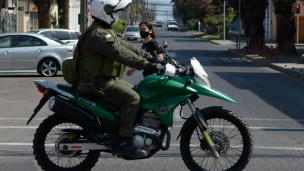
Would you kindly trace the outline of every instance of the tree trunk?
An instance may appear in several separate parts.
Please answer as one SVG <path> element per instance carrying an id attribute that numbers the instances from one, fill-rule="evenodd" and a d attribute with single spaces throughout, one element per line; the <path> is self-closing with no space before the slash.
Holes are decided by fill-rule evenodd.
<path id="1" fill-rule="evenodd" d="M 4 4 L 5 0 L 0 0 L 0 10 Z"/>
<path id="2" fill-rule="evenodd" d="M 273 0 L 275 8 L 275 12 L 277 21 L 277 39 L 279 54 L 286 55 L 293 55 L 298 54 L 295 47 L 294 36 L 296 32 L 294 17 L 296 8 L 296 1 L 294 0 L 284 0 L 286 1 L 278 0 Z"/>
<path id="3" fill-rule="evenodd" d="M 58 24 L 60 28 L 69 29 L 69 0 L 57 0 L 58 6 L 58 12 L 59 20 Z"/>
<path id="4" fill-rule="evenodd" d="M 261 39 L 261 43 L 264 42 L 264 28 L 263 24 L 265 17 L 265 12 L 268 6 L 268 0 L 254 0 L 256 1 L 250 0 L 245 0 L 244 3 L 244 11 L 246 11 L 246 13 L 250 26 L 250 42 L 253 43 L 259 42 L 259 36 Z"/>
<path id="5" fill-rule="evenodd" d="M 38 10 L 38 22 L 39 28 L 51 28 L 51 21 L 50 8 L 53 2 L 53 0 L 33 0 L 34 4 L 37 6 Z"/>

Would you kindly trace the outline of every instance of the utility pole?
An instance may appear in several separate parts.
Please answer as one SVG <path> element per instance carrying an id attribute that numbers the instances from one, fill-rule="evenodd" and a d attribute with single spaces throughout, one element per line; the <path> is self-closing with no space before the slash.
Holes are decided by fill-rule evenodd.
<path id="1" fill-rule="evenodd" d="M 125 20 L 126 24 L 125 22 L 126 26 L 128 26 L 130 25 L 130 18 L 129 20 L 130 12 L 130 4 L 127 8 L 126 13 L 126 22 Z"/>
<path id="2" fill-rule="evenodd" d="M 224 31 L 223 35 L 224 39 L 224 44 L 225 42 L 225 30 L 226 32 L 225 23 L 225 6 L 226 0 L 224 0 L 224 5 L 223 6 L 224 10 L 223 8 L 224 14 L 224 23 L 223 27 Z"/>
<path id="3" fill-rule="evenodd" d="M 141 5 L 142 7 L 142 21 L 141 22 L 145 21 L 146 10 L 145 7 L 145 0 L 143 0 Z"/>
<path id="4" fill-rule="evenodd" d="M 133 7 L 132 12 L 133 10 L 132 22 L 134 26 L 135 24 L 135 0 L 133 0 L 132 7 Z"/>
<path id="5" fill-rule="evenodd" d="M 240 48 L 240 44 L 241 40 L 240 42 L 241 38 L 241 0 L 239 0 L 239 39 L 238 37 L 239 41 L 239 44 L 238 42 L 239 46 L 239 50 Z"/>
<path id="6" fill-rule="evenodd" d="M 87 24 L 88 18 L 87 20 L 88 10 L 88 0 L 81 0 L 80 11 L 79 20 L 80 28 L 80 32 L 84 32 L 87 28 Z"/>

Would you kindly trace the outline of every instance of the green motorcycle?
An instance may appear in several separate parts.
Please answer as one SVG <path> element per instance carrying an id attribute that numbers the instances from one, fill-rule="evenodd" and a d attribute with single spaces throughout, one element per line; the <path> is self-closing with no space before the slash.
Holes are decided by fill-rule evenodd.
<path id="1" fill-rule="evenodd" d="M 39 92 L 43 93 L 43 97 L 27 123 L 31 121 L 48 100 L 49 102 L 49 109 L 55 113 L 44 120 L 37 129 L 33 141 L 33 146 L 35 158 L 42 169 L 48 171 L 80 171 L 91 170 L 97 162 L 101 152 L 109 153 L 125 160 L 137 160 L 150 158 L 160 150 L 168 150 L 170 146 L 171 135 L 169 129 L 173 124 L 173 113 L 176 107 L 181 105 L 181 110 L 186 103 L 190 108 L 193 114 L 188 118 L 181 117 L 186 120 L 180 131 L 177 140 L 181 137 L 180 142 L 180 147 L 182 158 L 190 171 L 199 170 L 203 171 L 218 170 L 238 171 L 244 169 L 250 160 L 253 146 L 252 137 L 249 128 L 243 120 L 233 112 L 224 109 L 220 106 L 214 106 L 201 109 L 195 107 L 193 103 L 202 95 L 213 97 L 234 103 L 238 103 L 223 93 L 211 87 L 206 71 L 195 58 L 191 58 L 191 66 L 188 70 L 185 65 L 179 65 L 167 55 L 165 64 L 167 70 L 155 76 L 148 76 L 133 88 L 140 95 L 141 101 L 140 109 L 134 123 L 134 134 L 132 139 L 134 144 L 137 148 L 146 150 L 148 155 L 144 157 L 138 158 L 115 154 L 113 148 L 115 148 L 111 140 L 118 135 L 120 110 L 115 106 L 94 96 L 77 92 L 71 85 L 57 84 L 49 81 L 35 80 Z M 91 137 L 92 133 L 98 137 L 98 143 Z M 166 42 L 162 47 L 166 48 Z"/>

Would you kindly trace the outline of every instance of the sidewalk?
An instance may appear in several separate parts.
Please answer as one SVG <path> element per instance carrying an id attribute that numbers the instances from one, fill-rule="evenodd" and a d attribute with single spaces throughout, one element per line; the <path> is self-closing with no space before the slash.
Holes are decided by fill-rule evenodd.
<path id="1" fill-rule="evenodd" d="M 275 54 L 273 58 L 273 60 L 269 59 L 267 59 L 264 57 L 252 54 L 248 54 L 246 49 L 240 49 L 242 50 L 234 49 L 228 49 L 228 53 L 229 52 L 241 58 L 245 58 L 245 59 L 253 62 L 258 63 L 273 69 L 290 75 L 301 79 L 304 80 L 304 64 L 299 64 L 297 63 L 301 60 L 298 58 L 284 58 L 280 58 L 280 56 L 278 56 L 278 62 L 275 62 Z M 270 55 L 267 57 L 270 58 Z"/>
<path id="2" fill-rule="evenodd" d="M 288 74 L 297 78 L 304 80 L 304 64 L 298 64 L 300 60 L 300 58 L 283 58 L 279 56 L 278 57 L 278 62 L 275 62 L 275 55 L 273 56 L 273 60 L 270 59 L 270 51 L 267 60 L 266 57 L 264 57 L 247 53 L 247 49 L 242 49 L 247 45 L 247 41 L 245 40 L 241 40 L 241 49 L 233 49 L 228 49 L 228 53 L 229 52 L 243 59 L 251 61 L 260 64 L 281 72 L 284 73 Z M 197 33 L 192 33 L 192 35 L 198 38 L 198 37 L 207 41 L 213 44 L 225 46 L 229 46 L 229 48 L 232 46 L 236 47 L 236 40 L 225 40 L 225 42 L 222 40 L 211 40 L 205 39 L 205 35 Z M 272 40 L 266 39 L 265 40 L 265 45 L 271 48 L 271 44 L 275 49 L 276 45 L 276 42 Z M 304 47 L 302 46 L 296 46 L 297 52 L 300 54 L 304 54 Z"/>

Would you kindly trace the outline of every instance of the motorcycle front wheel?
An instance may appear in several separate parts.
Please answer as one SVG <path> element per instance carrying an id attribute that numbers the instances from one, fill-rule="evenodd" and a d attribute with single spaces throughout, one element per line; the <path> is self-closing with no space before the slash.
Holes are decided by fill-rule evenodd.
<path id="1" fill-rule="evenodd" d="M 59 151 L 59 143 L 64 143 L 86 138 L 76 134 L 78 133 L 76 132 L 83 131 L 83 128 L 74 122 L 67 119 L 61 115 L 56 113 L 50 116 L 42 122 L 35 132 L 33 143 L 33 153 L 38 164 L 43 170 L 48 171 L 89 171 L 95 164 L 97 162 L 100 155 L 100 151 L 92 151 L 94 150 L 86 151 Z M 69 132 L 65 131 L 67 130 L 72 130 Z"/>
<path id="2" fill-rule="evenodd" d="M 206 139 L 205 138 L 197 125 L 192 125 L 188 127 L 182 135 L 180 143 L 180 147 L 182 158 L 189 170 L 194 171 L 236 171 L 240 171 L 244 169 L 248 163 L 250 159 L 253 147 L 253 143 L 251 134 L 249 129 L 245 122 L 233 112 L 225 110 L 220 110 L 206 116 L 205 119 L 208 125 L 208 133 L 214 144 L 220 156 L 218 159 L 215 158 Z"/>

